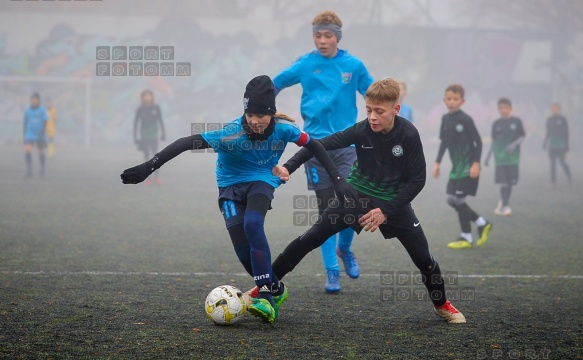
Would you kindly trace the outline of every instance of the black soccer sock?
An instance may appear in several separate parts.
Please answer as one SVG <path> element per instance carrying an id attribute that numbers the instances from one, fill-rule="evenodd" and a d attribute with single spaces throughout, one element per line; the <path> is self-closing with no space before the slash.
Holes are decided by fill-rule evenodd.
<path id="1" fill-rule="evenodd" d="M 25 152 L 25 159 L 27 167 L 27 170 L 29 174 L 32 173 L 32 157 L 30 152 Z"/>
<path id="2" fill-rule="evenodd" d="M 40 173 L 42 174 L 44 173 L 45 165 L 45 157 L 44 153 L 40 153 L 39 155 L 40 167 Z"/>
<path id="3" fill-rule="evenodd" d="M 565 173 L 567 177 L 569 183 L 571 183 L 571 174 L 569 166 L 567 165 L 565 160 L 565 156 L 564 155 L 559 158 L 559 162 Z"/>
<path id="4" fill-rule="evenodd" d="M 404 247 L 413 262 L 423 276 L 423 282 L 428 291 L 430 298 L 435 306 L 440 306 L 444 304 L 446 300 L 444 283 L 438 263 L 435 261 L 430 252 L 428 243 L 424 233 L 420 232 L 403 236 L 399 236 L 398 239 Z"/>
<path id="5" fill-rule="evenodd" d="M 229 227 L 228 230 L 233 246 L 237 256 L 247 272 L 253 277 L 253 272 L 251 262 L 250 247 L 248 242 L 243 228 L 243 223 Z"/>
<path id="6" fill-rule="evenodd" d="M 446 302 L 446 298 L 444 282 L 438 263 L 434 261 L 433 269 L 427 272 L 422 272 L 424 285 L 425 285 L 428 291 L 431 300 L 435 306 L 442 306 Z"/>
<path id="7" fill-rule="evenodd" d="M 458 217 L 462 233 L 471 233 L 471 222 L 469 216 L 467 212 L 460 208 L 456 208 L 456 209 L 458 213 Z"/>
<path id="8" fill-rule="evenodd" d="M 472 209 L 471 209 L 467 203 L 465 203 L 463 204 L 458 206 L 460 210 L 460 212 L 464 212 L 466 215 L 469 222 L 475 222 L 479 217 L 479 215 Z M 471 230 L 471 226 L 470 229 L 468 232 L 472 231 Z"/>
<path id="9" fill-rule="evenodd" d="M 510 194 L 511 196 L 512 185 L 508 184 L 501 186 L 500 190 L 501 194 L 502 205 L 504 206 L 508 206 L 509 202 Z"/>

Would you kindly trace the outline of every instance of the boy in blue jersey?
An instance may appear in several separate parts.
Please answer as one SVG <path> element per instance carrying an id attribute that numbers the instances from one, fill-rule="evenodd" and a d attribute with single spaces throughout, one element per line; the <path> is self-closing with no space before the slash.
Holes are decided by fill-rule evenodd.
<path id="1" fill-rule="evenodd" d="M 334 189 L 342 199 L 356 199 L 357 193 L 340 175 L 320 142 L 298 128 L 291 119 L 281 114 L 276 114 L 274 86 L 270 78 L 264 75 L 252 79 L 247 86 L 244 97 L 245 114 L 219 130 L 212 131 L 181 138 L 164 149 L 150 160 L 142 164 L 124 171 L 121 177 L 124 184 L 136 184 L 141 182 L 165 163 L 184 151 L 198 149 L 213 148 L 218 154 L 216 173 L 219 190 L 218 203 L 222 213 L 237 256 L 246 270 L 254 279 L 258 293 L 250 300 L 249 311 L 266 322 L 273 323 L 276 318 L 280 307 L 287 297 L 287 288 L 274 277 L 271 267 L 271 255 L 264 229 L 265 216 L 270 207 L 275 188 L 282 183 L 279 177 L 272 175 L 272 168 L 276 166 L 288 142 L 293 142 L 300 146 L 304 146 L 314 152 L 332 179 Z"/>
<path id="2" fill-rule="evenodd" d="M 326 11 L 313 18 L 313 39 L 317 50 L 304 55 L 274 78 L 276 92 L 299 83 L 302 87 L 301 110 L 305 131 L 315 138 L 319 139 L 345 129 L 356 123 L 357 114 L 356 99 L 356 91 L 363 96 L 373 80 L 362 62 L 344 50 L 337 48 L 342 35 L 342 22 L 334 12 Z M 336 235 L 332 236 L 321 247 L 324 264 L 327 274 L 325 292 L 336 293 L 340 291 L 338 256 L 343 260 L 347 274 L 352 278 L 359 278 L 359 268 L 355 257 L 350 248 L 354 234 L 352 229 L 348 228 L 339 233 L 337 246 Z M 309 190 L 315 190 L 320 214 L 335 197 L 332 184 L 327 176 L 323 175 L 324 169 L 317 159 L 312 159 L 305 164 Z M 343 177 L 347 177 L 356 159 L 355 147 L 327 151 Z"/>
<path id="3" fill-rule="evenodd" d="M 25 110 L 24 119 L 24 132 L 25 158 L 27 166 L 27 172 L 26 177 L 32 177 L 32 151 L 33 145 L 36 145 L 38 150 L 40 166 L 40 176 L 44 176 L 45 164 L 45 156 L 44 151 L 47 142 L 45 133 L 47 120 L 49 119 L 48 115 L 44 107 L 40 105 L 40 96 L 38 93 L 34 93 L 31 97 L 30 107 Z"/>
<path id="4" fill-rule="evenodd" d="M 406 97 L 407 93 L 407 87 L 405 83 L 405 82 L 399 80 L 398 82 L 400 90 L 400 96 L 399 100 L 400 106 L 399 116 L 404 118 L 411 122 L 414 122 L 412 113 L 412 109 L 410 105 L 404 103 L 404 98 Z"/>

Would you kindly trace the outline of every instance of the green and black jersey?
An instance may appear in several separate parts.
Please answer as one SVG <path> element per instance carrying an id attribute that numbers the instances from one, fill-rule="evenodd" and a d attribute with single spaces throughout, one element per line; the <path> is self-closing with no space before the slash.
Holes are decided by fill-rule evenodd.
<path id="1" fill-rule="evenodd" d="M 452 169 L 450 172 L 450 179 L 454 180 L 469 177 L 469 171 L 473 162 L 480 162 L 482 147 L 482 142 L 479 134 L 471 117 L 461 110 L 452 113 L 445 114 L 442 118 L 440 133 L 440 138 L 441 142 L 436 161 L 437 163 L 441 163 L 445 150 L 449 150 L 450 157 L 452 162 Z"/>
<path id="2" fill-rule="evenodd" d="M 138 140 L 137 134 L 140 134 L 139 140 L 158 140 L 158 133 L 159 127 L 163 135 L 164 133 L 164 126 L 160 109 L 158 105 L 155 104 L 150 106 L 141 105 L 136 111 L 134 123 L 134 139 Z"/>
<path id="3" fill-rule="evenodd" d="M 415 126 L 402 117 L 396 116 L 394 127 L 388 134 L 374 133 L 366 119 L 348 128 L 319 140 L 327 150 L 343 148 L 353 145 L 356 147 L 357 160 L 353 166 L 347 181 L 360 193 L 386 201 L 385 205 L 380 208 L 388 217 L 410 203 L 424 187 L 426 179 L 426 163 L 419 134 Z M 292 173 L 302 164 L 311 158 L 311 153 L 306 149 L 302 149 L 287 162 L 284 166 Z"/>
<path id="4" fill-rule="evenodd" d="M 516 141 L 520 138 L 525 136 L 525 133 L 522 122 L 519 118 L 511 117 L 506 119 L 500 118 L 493 123 L 491 136 L 495 162 L 497 166 L 518 165 L 520 158 L 520 145 L 516 146 L 512 152 L 507 152 L 507 147 Z"/>
<path id="5" fill-rule="evenodd" d="M 565 151 L 569 149 L 569 133 L 568 126 L 566 118 L 560 115 L 556 115 L 547 119 L 546 127 L 547 131 L 545 139 L 545 144 L 548 146 L 549 150 L 565 150 Z"/>

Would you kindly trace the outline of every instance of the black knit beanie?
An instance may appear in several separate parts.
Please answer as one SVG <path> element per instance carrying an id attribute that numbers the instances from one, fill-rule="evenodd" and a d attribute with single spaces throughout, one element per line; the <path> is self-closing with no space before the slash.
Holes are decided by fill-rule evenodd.
<path id="1" fill-rule="evenodd" d="M 250 114 L 271 115 L 275 115 L 276 111 L 275 100 L 275 89 L 272 80 L 266 75 L 261 75 L 254 78 L 247 84 L 244 96 L 244 112 Z"/>

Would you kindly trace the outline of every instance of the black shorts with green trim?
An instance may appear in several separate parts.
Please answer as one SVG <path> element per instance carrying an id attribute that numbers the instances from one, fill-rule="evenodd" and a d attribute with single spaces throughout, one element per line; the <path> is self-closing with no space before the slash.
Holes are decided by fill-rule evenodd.
<path id="1" fill-rule="evenodd" d="M 350 204 L 342 203 L 336 198 L 330 202 L 328 206 L 323 212 L 322 217 L 327 217 L 331 223 L 342 221 L 359 234 L 363 228 L 359 222 L 359 218 L 374 208 L 380 208 L 388 201 L 373 197 L 360 193 L 361 197 L 358 202 Z M 410 204 L 400 208 L 386 219 L 384 223 L 379 226 L 379 230 L 386 239 L 404 236 L 411 234 L 423 232 L 420 222 L 416 216 L 414 211 Z"/>
<path id="2" fill-rule="evenodd" d="M 501 166 L 496 166 L 495 171 L 495 183 L 500 184 L 507 184 L 516 185 L 518 181 L 519 177 L 519 169 L 518 165 L 503 165 Z"/>
<path id="3" fill-rule="evenodd" d="M 459 179 L 451 179 L 448 181 L 446 193 L 449 195 L 453 195 L 458 197 L 471 196 L 476 196 L 479 182 L 479 177 L 476 178 L 466 177 Z"/>

